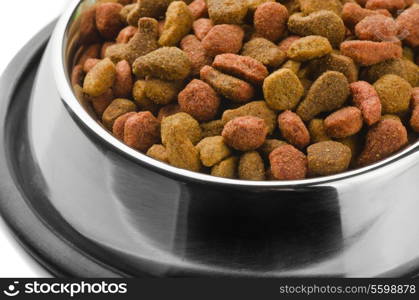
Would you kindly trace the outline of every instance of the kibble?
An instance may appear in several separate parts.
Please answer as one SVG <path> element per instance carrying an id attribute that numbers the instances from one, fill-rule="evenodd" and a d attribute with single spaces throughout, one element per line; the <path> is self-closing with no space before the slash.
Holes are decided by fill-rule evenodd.
<path id="1" fill-rule="evenodd" d="M 416 140 L 419 132 L 419 57 L 416 52 L 419 45 L 419 6 L 412 0 L 186 0 L 99 0 L 89 8 L 81 7 L 81 14 L 75 16 L 79 25 L 70 79 L 75 95 L 86 110 L 121 142 L 151 158 L 178 168 L 224 178 L 256 181 L 297 180 L 333 175 L 375 163 L 390 156 Z"/>

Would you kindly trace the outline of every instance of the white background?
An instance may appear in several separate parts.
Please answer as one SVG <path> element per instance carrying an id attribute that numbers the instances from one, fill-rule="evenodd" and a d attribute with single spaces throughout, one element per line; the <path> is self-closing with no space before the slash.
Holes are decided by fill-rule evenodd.
<path id="1" fill-rule="evenodd" d="M 0 11 L 0 31 L 2 40 L 0 50 L 0 74 L 3 72 L 9 62 L 13 57 L 25 44 L 34 35 L 47 24 L 60 14 L 60 13 L 71 0 L 8 0 L 10 1 L 2 0 Z M 37 265 L 21 248 L 13 239 L 0 216 L 0 277 L 42 277 L 49 276 L 47 272 Z"/>

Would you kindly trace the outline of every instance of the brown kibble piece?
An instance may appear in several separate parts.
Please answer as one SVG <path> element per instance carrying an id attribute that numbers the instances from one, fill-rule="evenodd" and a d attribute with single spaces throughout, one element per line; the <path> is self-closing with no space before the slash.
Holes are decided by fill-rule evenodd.
<path id="1" fill-rule="evenodd" d="M 288 110 L 282 113 L 278 116 L 278 123 L 281 134 L 289 143 L 301 149 L 306 147 L 310 142 L 310 135 L 305 125 L 299 116 L 293 112 Z"/>
<path id="2" fill-rule="evenodd" d="M 260 118 L 264 120 L 268 128 L 268 133 L 271 134 L 273 133 L 276 127 L 277 121 L 277 117 L 275 112 L 268 107 L 265 101 L 254 101 L 247 104 L 234 109 L 229 110 L 225 110 L 222 116 L 222 122 L 225 124 L 234 119 L 238 117 L 248 116 L 252 116 Z"/>
<path id="3" fill-rule="evenodd" d="M 161 105 L 165 105 L 170 103 L 176 100 L 178 94 L 181 88 L 180 83 L 178 82 L 159 80 L 161 79 L 147 79 L 145 86 L 145 96 L 156 104 Z"/>
<path id="4" fill-rule="evenodd" d="M 104 125 L 107 129 L 112 130 L 115 120 L 120 116 L 126 113 L 131 112 L 136 110 L 136 106 L 132 101 L 125 99 L 117 98 L 111 102 L 104 112 L 102 117 L 102 121 Z"/>
<path id="5" fill-rule="evenodd" d="M 117 63 L 115 71 L 116 71 L 114 84 L 113 85 L 113 90 L 115 97 L 120 98 L 127 98 L 131 95 L 133 87 L 133 81 L 131 67 L 127 61 L 124 60 Z"/>
<path id="6" fill-rule="evenodd" d="M 255 150 L 261 146 L 262 146 L 265 141 L 268 132 L 266 124 L 263 119 L 251 116 L 245 116 L 236 118 L 226 124 L 223 130 L 222 135 L 224 137 L 226 144 L 237 150 L 242 151 L 250 151 Z"/>
<path id="7" fill-rule="evenodd" d="M 332 111 L 342 107 L 349 95 L 349 84 L 347 78 L 342 73 L 333 71 L 327 71 L 314 82 L 310 88 L 305 99 L 300 104 L 297 110 L 297 114 L 305 121 L 309 121 L 319 114 L 319 113 Z"/>
<path id="8" fill-rule="evenodd" d="M 327 176 L 332 175 L 343 172 L 347 170 L 351 161 L 352 156 L 351 149 L 341 143 L 333 141 L 326 141 L 317 143 L 310 146 L 307 150 L 308 167 L 310 175 L 323 176 Z"/>
<path id="9" fill-rule="evenodd" d="M 211 171 L 211 175 L 213 176 L 231 179 L 233 179 L 237 178 L 238 164 L 238 158 L 233 156 L 224 160 L 218 164 L 213 167 Z"/>
<path id="10" fill-rule="evenodd" d="M 298 13 L 294 14 L 289 18 L 288 23 L 288 30 L 293 33 L 300 36 L 309 36 L 311 35 L 322 36 L 328 39 L 331 44 L 336 47 L 343 41 L 345 37 L 346 29 L 344 23 L 340 17 L 334 13 L 330 11 L 326 10 L 321 10 L 319 11 L 313 12 L 308 15 L 302 13 Z"/>
<path id="11" fill-rule="evenodd" d="M 275 2 L 267 2 L 258 6 L 255 12 L 254 17 L 254 26 L 256 30 L 256 33 L 265 38 L 274 42 L 278 40 L 284 33 L 286 29 L 286 23 L 289 16 L 287 8 L 283 5 L 279 3 Z"/>
<path id="12" fill-rule="evenodd" d="M 327 134 L 324 124 L 324 120 L 322 119 L 314 119 L 310 121 L 308 128 L 310 134 L 311 142 L 314 143 L 331 140 L 330 138 Z"/>
<path id="13" fill-rule="evenodd" d="M 208 33 L 213 27 L 214 26 L 212 21 L 209 19 L 205 18 L 201 18 L 193 22 L 193 29 L 196 36 L 199 40 L 203 40 Z"/>
<path id="14" fill-rule="evenodd" d="M 277 110 L 281 110 L 294 109 L 298 104 L 300 100 L 304 93 L 304 88 L 296 74 L 291 70 L 286 68 L 282 68 L 271 74 L 266 78 L 263 84 L 263 91 L 265 99 L 268 105 L 272 109 Z"/>
<path id="15" fill-rule="evenodd" d="M 192 171 L 199 172 L 201 168 L 201 162 L 199 156 L 199 150 L 195 147 L 191 141 L 184 132 L 180 132 L 174 127 L 169 127 L 167 132 L 167 136 L 165 142 L 166 149 L 169 163 L 173 166 L 184 169 Z M 163 123 L 170 118 L 171 117 L 163 119 Z"/>
<path id="16" fill-rule="evenodd" d="M 174 1 L 170 3 L 170 4 L 166 12 L 166 18 L 164 24 L 163 30 L 161 33 L 159 40 L 159 45 L 164 46 L 174 46 L 178 44 L 184 36 L 186 36 L 190 31 L 192 29 L 193 17 L 188 7 L 185 2 L 181 1 Z"/>
<path id="17" fill-rule="evenodd" d="M 336 15 L 340 15 L 342 10 L 342 5 L 341 0 L 299 0 L 300 7 L 302 12 L 306 13 L 304 14 L 309 14 L 313 12 L 324 10 L 333 11 Z"/>
<path id="18" fill-rule="evenodd" d="M 103 37 L 108 40 L 114 40 L 124 25 L 120 17 L 120 12 L 123 6 L 118 3 L 101 3 L 96 8 L 96 26 L 98 30 Z"/>
<path id="19" fill-rule="evenodd" d="M 213 137 L 209 137 L 205 138 L 198 143 L 196 147 L 199 151 L 202 164 L 207 167 L 211 167 L 219 163 L 223 160 L 231 155 L 231 151 L 228 146 L 224 142 L 224 138 L 221 136 L 215 136 Z"/>
<path id="20" fill-rule="evenodd" d="M 173 115 L 162 118 L 161 135 L 163 144 L 167 146 L 167 144 L 171 134 L 175 131 L 179 139 L 181 135 L 186 139 L 190 140 L 194 146 L 196 144 L 201 140 L 201 129 L 198 122 L 193 118 L 189 115 L 183 112 L 181 112 Z"/>
<path id="21" fill-rule="evenodd" d="M 128 119 L 129 118 L 134 115 L 136 115 L 136 112 L 128 112 L 118 117 L 115 121 L 113 125 L 112 130 L 113 133 L 116 138 L 122 141 L 124 140 L 124 136 L 125 124 Z"/>
<path id="22" fill-rule="evenodd" d="M 286 57 L 286 53 L 280 50 L 278 46 L 266 39 L 262 38 L 254 38 L 248 42 L 244 45 L 241 54 L 245 56 L 249 56 L 257 60 L 268 67 L 277 68 L 285 61 Z"/>
<path id="23" fill-rule="evenodd" d="M 412 114 L 410 120 L 410 125 L 412 129 L 416 132 L 419 132 L 419 88 L 414 88 L 412 92 L 412 101 L 411 99 Z"/>
<path id="24" fill-rule="evenodd" d="M 215 120 L 206 123 L 202 123 L 201 125 L 202 133 L 202 138 L 210 137 L 215 136 L 221 135 L 224 127 L 224 122 L 221 120 Z"/>
<path id="25" fill-rule="evenodd" d="M 298 61 L 307 61 L 316 58 L 321 57 L 332 52 L 332 47 L 328 39 L 321 36 L 310 35 L 299 39 L 294 42 L 288 49 L 287 54 L 289 58 Z"/>
<path id="26" fill-rule="evenodd" d="M 146 95 L 146 88 L 147 82 L 144 80 L 139 80 L 134 83 L 132 94 L 135 102 L 138 106 L 140 111 L 149 111 L 153 113 L 157 112 L 159 108 L 159 106 L 149 99 Z"/>
<path id="27" fill-rule="evenodd" d="M 272 176 L 277 180 L 298 180 L 306 178 L 307 172 L 307 159 L 305 155 L 300 151 L 294 147 L 290 145 L 284 145 L 275 149 L 269 156 L 270 163 Z"/>
<path id="28" fill-rule="evenodd" d="M 227 53 L 229 54 L 221 54 L 216 56 L 212 66 L 223 72 L 231 75 L 236 76 L 244 80 L 249 81 L 256 84 L 261 84 L 268 75 L 269 74 L 267 68 L 261 63 L 255 59 L 247 56 L 243 56 Z"/>
<path id="29" fill-rule="evenodd" d="M 383 76 L 373 85 L 378 95 L 382 105 L 382 110 L 384 114 L 395 114 L 404 113 L 408 111 L 411 97 L 411 91 L 412 89 L 409 83 L 404 79 L 396 75 L 392 74 L 388 74 Z"/>
<path id="30" fill-rule="evenodd" d="M 182 92 L 180 92 L 178 96 L 178 100 L 181 110 L 189 114 L 197 120 L 200 121 L 208 121 L 214 119 L 218 111 L 220 103 L 220 99 L 217 94 L 211 86 L 204 82 L 200 80 L 195 79 L 189 83 Z"/>
<path id="31" fill-rule="evenodd" d="M 256 181 L 261 181 L 265 180 L 265 168 L 264 163 L 259 153 L 255 151 L 251 151 L 253 152 L 248 152 L 242 155 L 239 162 L 238 173 L 239 179 L 245 180 Z"/>
<path id="32" fill-rule="evenodd" d="M 248 10 L 248 5 L 247 1 L 225 0 L 207 0 L 208 10 L 209 16 L 214 23 L 215 24 L 242 24 L 247 14 Z"/>
<path id="33" fill-rule="evenodd" d="M 136 34 L 131 38 L 127 44 L 116 44 L 109 47 L 106 51 L 106 57 L 109 57 L 112 61 L 117 62 L 121 60 L 127 60 L 131 65 L 139 57 L 143 56 L 155 50 L 159 47 L 157 40 L 158 36 L 158 24 L 157 20 L 150 18 L 141 18 L 138 23 L 138 30 Z"/>
<path id="34" fill-rule="evenodd" d="M 166 149 L 163 145 L 159 144 L 155 144 L 147 151 L 146 155 L 152 158 L 165 163 L 168 163 L 168 157 Z"/>
<path id="35" fill-rule="evenodd" d="M 214 57 L 217 55 L 224 53 L 238 53 L 242 47 L 243 37 L 244 39 L 244 33 L 243 29 L 239 26 L 235 25 L 221 24 L 223 25 L 215 25 L 207 34 L 202 40 L 202 44 L 205 49 L 209 55 Z"/>
<path id="36" fill-rule="evenodd" d="M 177 47 L 162 47 L 136 59 L 133 65 L 133 70 L 134 74 L 141 78 L 148 76 L 165 80 L 183 80 L 191 74 L 191 63 L 186 53 Z"/>
<path id="37" fill-rule="evenodd" d="M 311 78 L 315 79 L 327 71 L 335 71 L 343 73 L 347 78 L 349 82 L 353 82 L 358 80 L 358 68 L 352 59 L 346 56 L 333 53 L 325 56 L 317 59 L 311 60 L 308 65 Z"/>
<path id="38" fill-rule="evenodd" d="M 333 113 L 327 117 L 324 121 L 324 125 L 328 136 L 336 138 L 345 138 L 356 134 L 362 129 L 363 123 L 362 114 L 359 108 L 353 107 L 345 107 Z"/>
<path id="39" fill-rule="evenodd" d="M 382 107 L 381 102 L 376 91 L 372 85 L 367 82 L 363 81 L 358 81 L 360 82 L 355 82 L 350 85 L 350 89 L 353 97 L 353 103 L 361 110 L 363 118 L 366 124 L 370 126 L 376 123 L 381 120 Z"/>
<path id="40" fill-rule="evenodd" d="M 87 94 L 94 97 L 99 96 L 106 92 L 113 85 L 115 78 L 115 66 L 110 59 L 104 59 L 93 67 L 90 71 L 86 76 L 84 80 L 83 90 Z"/>
<path id="41" fill-rule="evenodd" d="M 212 62 L 212 57 L 208 56 L 205 49 L 202 44 L 195 35 L 186 35 L 182 40 L 180 44 L 181 49 L 186 53 L 189 58 L 191 65 L 192 70 L 191 72 L 193 76 L 199 75 L 201 69 L 206 65 L 210 65 Z"/>
<path id="42" fill-rule="evenodd" d="M 365 146 L 357 161 L 359 166 L 366 166 L 386 158 L 398 151 L 408 143 L 407 130 L 400 121 L 392 119 L 383 119 L 371 128 L 367 134 Z"/>
<path id="43" fill-rule="evenodd" d="M 250 101 L 253 97 L 255 93 L 254 88 L 248 83 L 244 81 L 239 79 L 222 73 L 209 66 L 205 66 L 200 70 L 200 75 L 201 79 L 210 85 L 219 93 L 228 99 L 232 100 L 232 101 L 241 103 Z"/>
<path id="44" fill-rule="evenodd" d="M 346 41 L 341 44 L 340 47 L 342 54 L 352 58 L 356 62 L 362 65 L 367 65 L 365 66 L 376 64 L 389 59 L 402 58 L 402 50 L 401 46 L 392 42 L 380 42 L 368 41 L 354 40 L 352 41 Z"/>

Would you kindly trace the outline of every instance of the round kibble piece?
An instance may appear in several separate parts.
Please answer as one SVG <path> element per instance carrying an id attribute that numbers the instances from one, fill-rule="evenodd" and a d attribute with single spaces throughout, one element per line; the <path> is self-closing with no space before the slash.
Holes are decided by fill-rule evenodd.
<path id="1" fill-rule="evenodd" d="M 263 160 L 258 152 L 252 151 L 253 152 L 248 152 L 242 155 L 240 158 L 238 170 L 239 179 L 245 180 L 256 181 L 261 181 L 265 180 L 265 168 Z"/>
<path id="2" fill-rule="evenodd" d="M 224 53 L 238 53 L 242 47 L 243 37 L 244 39 L 244 31 L 240 26 L 234 25 L 223 24 L 214 26 L 202 40 L 202 44 L 205 49 L 209 55 L 214 57 L 217 55 Z"/>
<path id="3" fill-rule="evenodd" d="M 214 119 L 218 111 L 220 104 L 220 99 L 217 94 L 211 86 L 204 82 L 200 80 L 195 79 L 188 84 L 183 91 L 180 92 L 178 96 L 178 100 L 181 110 L 189 114 L 197 120 L 200 121 L 208 121 Z"/>
<path id="4" fill-rule="evenodd" d="M 352 154 L 350 148 L 338 142 L 332 141 L 325 141 L 323 142 L 317 143 L 310 146 L 307 150 L 308 167 L 310 175 L 325 176 L 332 175 L 343 172 L 347 170 L 351 161 Z"/>
<path id="5" fill-rule="evenodd" d="M 324 125 L 328 136 L 335 138 L 345 138 L 353 135 L 358 133 L 362 128 L 363 124 L 362 113 L 358 108 L 354 107 L 345 107 L 333 113 L 327 117 L 324 121 Z"/>
<path id="6" fill-rule="evenodd" d="M 247 1 L 225 0 L 207 0 L 208 10 L 209 16 L 215 24 L 242 24 L 246 15 L 248 11 L 248 6 Z"/>
<path id="7" fill-rule="evenodd" d="M 331 140 L 329 136 L 327 134 L 324 124 L 324 120 L 322 119 L 314 119 L 310 121 L 308 128 L 310 135 L 312 143 L 317 143 L 319 142 Z"/>
<path id="8" fill-rule="evenodd" d="M 196 147 L 199 151 L 202 164 L 207 167 L 212 167 L 231 155 L 231 151 L 228 146 L 224 142 L 224 138 L 221 136 L 215 136 L 213 137 L 209 137 L 205 138 L 198 143 Z"/>
<path id="9" fill-rule="evenodd" d="M 136 114 L 131 116 L 126 120 L 124 130 L 124 141 L 127 145 L 136 149 L 142 152 L 146 152 L 152 145 L 159 143 L 160 139 L 160 122 L 149 112 L 140 112 Z"/>
<path id="10" fill-rule="evenodd" d="M 137 113 L 135 112 L 129 112 L 118 117 L 115 121 L 113 125 L 112 131 L 115 137 L 118 139 L 122 141 L 124 140 L 124 136 L 125 124 L 128 119 L 129 118 Z"/>
<path id="11" fill-rule="evenodd" d="M 285 61 L 286 57 L 286 53 L 280 50 L 278 46 L 266 39 L 262 38 L 255 38 L 244 44 L 241 55 L 252 57 L 268 67 L 277 68 Z"/>
<path id="12" fill-rule="evenodd" d="M 224 137 L 226 144 L 235 149 L 241 151 L 250 151 L 255 150 L 261 146 L 262 146 L 265 141 L 268 132 L 266 124 L 263 119 L 251 116 L 245 116 L 236 118 L 226 124 L 222 133 L 223 138 Z"/>
<path id="13" fill-rule="evenodd" d="M 158 160 L 162 162 L 169 163 L 166 149 L 163 145 L 159 144 L 155 144 L 147 151 L 146 155 L 154 159 Z"/>
<path id="14" fill-rule="evenodd" d="M 96 26 L 98 30 L 103 37 L 108 40 L 112 40 L 116 38 L 118 34 L 124 25 L 122 21 L 119 16 L 121 10 L 123 6 L 118 3 L 104 3 L 97 6 L 96 11 Z"/>
<path id="15" fill-rule="evenodd" d="M 283 5 L 279 3 L 273 2 L 267 2 L 258 6 L 255 12 L 254 17 L 254 24 L 257 34 L 265 38 L 274 42 L 278 40 L 284 33 L 286 29 L 286 23 L 288 19 L 289 14 L 287 8 Z"/>
<path id="16" fill-rule="evenodd" d="M 113 125 L 116 119 L 120 116 L 126 113 L 131 112 L 136 110 L 136 105 L 131 101 L 127 99 L 118 98 L 118 99 L 113 100 L 109 105 L 104 112 L 102 117 L 102 121 L 106 128 L 110 130 L 112 130 Z"/>
<path id="17" fill-rule="evenodd" d="M 382 105 L 382 109 L 384 114 L 393 114 L 402 113 L 406 112 L 409 108 L 411 93 L 412 88 L 408 82 L 404 79 L 396 75 L 391 74 L 387 74 L 382 77 L 375 83 L 374 82 L 374 87 L 381 101 Z"/>
<path id="18" fill-rule="evenodd" d="M 162 120 L 161 131 L 162 141 L 165 146 L 174 130 L 178 136 L 182 136 L 185 138 L 190 140 L 194 145 L 198 143 L 201 139 L 201 129 L 198 122 L 188 114 L 182 112 L 163 118 Z"/>
<path id="19" fill-rule="evenodd" d="M 252 116 L 260 118 L 264 120 L 268 128 L 269 135 L 273 133 L 276 127 L 277 123 L 277 117 L 275 112 L 268 107 L 265 101 L 254 101 L 247 104 L 231 110 L 225 110 L 222 116 L 222 122 L 225 124 L 234 119 L 238 117 L 247 116 Z"/>
<path id="20" fill-rule="evenodd" d="M 285 111 L 278 116 L 278 122 L 280 131 L 283 137 L 291 144 L 299 148 L 305 148 L 310 142 L 310 135 L 305 125 L 299 116 L 293 112 L 289 111 Z"/>
<path id="21" fill-rule="evenodd" d="M 131 94 L 133 87 L 133 81 L 131 67 L 127 61 L 123 60 L 124 61 L 121 61 L 116 64 L 115 73 L 115 80 L 113 86 L 113 90 L 115 97 L 122 98 L 128 98 Z"/>
<path id="22" fill-rule="evenodd" d="M 184 169 L 192 171 L 199 172 L 202 166 L 199 156 L 199 151 L 194 145 L 184 132 L 179 132 L 175 127 L 170 127 L 167 131 L 167 137 L 166 135 L 165 145 L 167 153 L 169 163 L 173 166 Z M 164 118 L 163 123 L 169 118 Z"/>
<path id="23" fill-rule="evenodd" d="M 299 39 L 292 44 L 287 52 L 288 57 L 294 60 L 299 61 L 307 61 L 316 58 L 321 57 L 332 52 L 332 47 L 328 39 L 321 36 L 317 36 L 311 35 L 312 36 L 307 36 Z"/>
<path id="24" fill-rule="evenodd" d="M 370 129 L 367 135 L 364 149 L 358 158 L 357 162 L 359 166 L 365 166 L 379 161 L 388 157 L 399 150 L 408 143 L 407 130 L 400 121 L 396 119 L 387 118 L 382 120 Z"/>
<path id="25" fill-rule="evenodd" d="M 83 89 L 85 93 L 89 95 L 94 97 L 99 96 L 105 93 L 113 84 L 115 79 L 115 75 L 116 71 L 115 66 L 110 59 L 104 59 L 95 65 L 86 76 L 84 82 Z"/>
<path id="26" fill-rule="evenodd" d="M 361 110 L 365 123 L 370 126 L 376 123 L 381 120 L 382 107 L 380 99 L 374 87 L 367 82 L 363 81 L 358 81 L 360 82 L 355 82 L 350 85 L 350 89 L 353 97 L 353 101 L 356 106 Z"/>
<path id="27" fill-rule="evenodd" d="M 299 79 L 295 73 L 288 69 L 280 69 L 267 77 L 264 82 L 263 87 L 263 91 L 265 99 L 270 108 L 276 110 L 281 110 L 294 109 L 298 104 L 300 100 L 304 93 L 304 88 Z"/>
<path id="28" fill-rule="evenodd" d="M 270 163 L 271 167 L 271 172 L 274 179 L 279 180 L 298 180 L 306 178 L 307 172 L 307 159 L 305 155 L 300 151 L 294 147 L 290 145 L 284 145 L 275 149 L 269 156 Z"/>
<path id="29" fill-rule="evenodd" d="M 211 175 L 213 176 L 231 179 L 234 179 L 238 177 L 237 172 L 238 174 L 238 162 L 239 162 L 238 158 L 233 156 L 224 160 L 218 164 L 213 167 L 211 171 Z"/>

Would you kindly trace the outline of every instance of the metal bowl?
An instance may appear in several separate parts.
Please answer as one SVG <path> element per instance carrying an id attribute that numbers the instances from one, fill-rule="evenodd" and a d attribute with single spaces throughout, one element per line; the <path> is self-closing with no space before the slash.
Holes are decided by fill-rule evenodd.
<path id="1" fill-rule="evenodd" d="M 144 275 L 171 276 L 247 276 L 256 277 L 315 276 L 365 277 L 406 275 L 419 266 L 419 186 L 416 182 L 419 175 L 419 155 L 417 142 L 395 155 L 374 165 L 333 176 L 297 181 L 254 182 L 225 179 L 179 169 L 154 160 L 128 147 L 116 139 L 97 122 L 77 99 L 69 82 L 69 73 L 78 44 L 79 15 L 93 1 L 73 1 L 58 22 L 39 69 L 28 112 L 27 134 L 32 157 L 36 164 L 36 183 L 40 182 L 48 201 L 56 211 L 84 240 L 83 250 L 116 273 L 134 276 Z"/>

